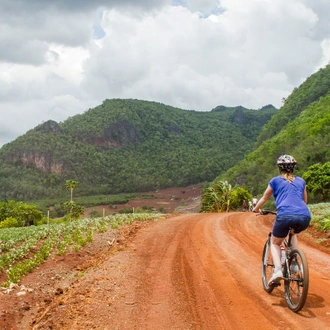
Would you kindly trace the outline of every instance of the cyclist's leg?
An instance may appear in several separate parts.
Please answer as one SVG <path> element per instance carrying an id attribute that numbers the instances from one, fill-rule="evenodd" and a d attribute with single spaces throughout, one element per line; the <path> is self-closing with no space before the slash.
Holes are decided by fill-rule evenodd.
<path id="1" fill-rule="evenodd" d="M 273 228 L 272 233 L 272 237 L 271 242 L 272 240 L 271 249 L 274 266 L 274 273 L 271 279 L 270 280 L 270 285 L 273 283 L 279 282 L 282 277 L 283 277 L 281 259 L 281 251 L 280 246 L 287 235 L 288 231 L 286 220 L 285 218 L 278 216 L 277 215 Z"/>
<path id="2" fill-rule="evenodd" d="M 276 219 L 273 227 L 272 234 L 272 247 L 271 249 L 274 263 L 275 267 L 275 270 L 280 270 L 282 269 L 281 260 L 281 251 L 280 246 L 287 235 L 289 230 L 288 221 L 286 217 L 276 215 Z"/>
<path id="3" fill-rule="evenodd" d="M 297 249 L 298 248 L 298 244 L 297 235 L 295 234 L 293 234 L 291 240 L 291 244 L 293 249 Z"/>
<path id="4" fill-rule="evenodd" d="M 271 249 L 273 260 L 275 267 L 275 271 L 277 270 L 281 270 L 282 267 L 281 262 L 281 251 L 280 246 L 283 240 L 283 238 L 274 237 L 272 234 L 272 240 L 271 238 L 272 243 L 271 245 Z"/>
<path id="5" fill-rule="evenodd" d="M 273 236 L 272 235 L 271 244 L 271 252 L 274 266 L 273 273 L 273 274 L 269 280 L 268 285 L 271 286 L 278 284 L 283 277 L 282 267 L 280 257 L 280 253 L 281 253 L 280 249 L 280 245 L 282 242 L 283 238 L 277 238 Z"/>

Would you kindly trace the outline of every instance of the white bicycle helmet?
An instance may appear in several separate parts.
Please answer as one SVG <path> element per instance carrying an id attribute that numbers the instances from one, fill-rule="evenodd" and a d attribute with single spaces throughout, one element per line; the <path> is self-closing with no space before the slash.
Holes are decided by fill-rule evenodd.
<path id="1" fill-rule="evenodd" d="M 280 169 L 290 170 L 294 170 L 295 167 L 297 163 L 295 159 L 290 155 L 285 155 L 287 154 L 280 156 L 277 161 L 277 164 Z"/>

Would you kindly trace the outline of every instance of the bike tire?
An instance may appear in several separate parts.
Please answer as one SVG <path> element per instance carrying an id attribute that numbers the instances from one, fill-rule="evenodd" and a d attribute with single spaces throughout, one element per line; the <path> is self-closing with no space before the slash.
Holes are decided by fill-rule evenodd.
<path id="1" fill-rule="evenodd" d="M 270 245 L 270 239 L 267 239 L 264 246 L 262 257 L 262 282 L 264 290 L 268 293 L 270 293 L 274 290 L 275 286 L 269 286 L 268 283 L 273 273 L 274 266 Z"/>
<path id="2" fill-rule="evenodd" d="M 285 295 L 286 300 L 289 307 L 293 312 L 299 312 L 303 307 L 306 301 L 308 293 L 309 283 L 309 271 L 308 266 L 307 259 L 303 251 L 295 249 L 291 251 L 288 261 L 288 270 L 285 266 L 284 274 L 285 272 L 285 279 L 284 283 Z"/>

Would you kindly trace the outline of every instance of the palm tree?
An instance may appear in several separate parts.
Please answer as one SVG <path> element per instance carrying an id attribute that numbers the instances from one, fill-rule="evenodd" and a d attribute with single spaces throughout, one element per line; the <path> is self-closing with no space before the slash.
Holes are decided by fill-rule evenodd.
<path id="1" fill-rule="evenodd" d="M 67 180 L 66 182 L 66 186 L 67 190 L 70 190 L 70 200 L 72 203 L 73 199 L 73 191 L 75 188 L 79 183 L 79 182 L 71 180 Z"/>
<path id="2" fill-rule="evenodd" d="M 69 191 L 70 189 L 70 201 L 69 203 L 65 203 L 65 207 L 69 207 L 70 209 L 70 223 L 72 219 L 72 212 L 74 204 L 73 199 L 73 191 L 75 188 L 79 183 L 79 182 L 71 180 L 67 180 L 66 183 L 66 187 Z"/>

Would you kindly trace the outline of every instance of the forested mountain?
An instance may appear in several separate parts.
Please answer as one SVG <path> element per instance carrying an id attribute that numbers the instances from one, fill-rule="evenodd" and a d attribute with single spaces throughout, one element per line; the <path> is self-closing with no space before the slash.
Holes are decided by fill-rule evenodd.
<path id="1" fill-rule="evenodd" d="M 271 104 L 259 110 L 251 110 L 240 107 L 229 108 L 220 106 L 208 112 L 188 111 L 153 102 L 130 100 L 113 99 L 106 100 L 99 106 L 59 123 L 50 120 L 29 131 L 12 142 L 5 145 L 0 149 L 0 200 L 12 199 L 25 201 L 42 198 L 55 198 L 64 194 L 66 180 L 74 180 L 79 182 L 79 187 L 75 191 L 76 195 L 113 194 L 128 192 L 138 192 L 210 181 L 236 164 L 252 151 L 262 128 L 277 111 Z"/>
<path id="2" fill-rule="evenodd" d="M 329 65 L 309 77 L 300 87 L 295 89 L 287 99 L 281 108 L 263 128 L 258 140 L 258 147 L 235 166 L 223 174 L 216 179 L 226 180 L 234 186 L 238 185 L 245 188 L 254 194 L 262 194 L 266 187 L 268 182 L 271 177 L 278 174 L 278 170 L 276 166 L 276 161 L 279 156 L 286 153 L 294 156 L 298 163 L 296 174 L 301 174 L 307 170 L 310 165 L 318 163 L 330 162 L 330 67 Z"/>
<path id="3" fill-rule="evenodd" d="M 330 90 L 330 67 L 328 66 L 309 77 L 299 88 L 295 88 L 292 93 L 284 102 L 284 104 L 280 111 L 264 126 L 258 140 L 259 146 L 264 141 L 269 139 L 278 133 L 290 122 L 295 120 L 302 112 L 305 109 L 314 102 L 316 102 L 322 97 L 328 94 Z"/>

